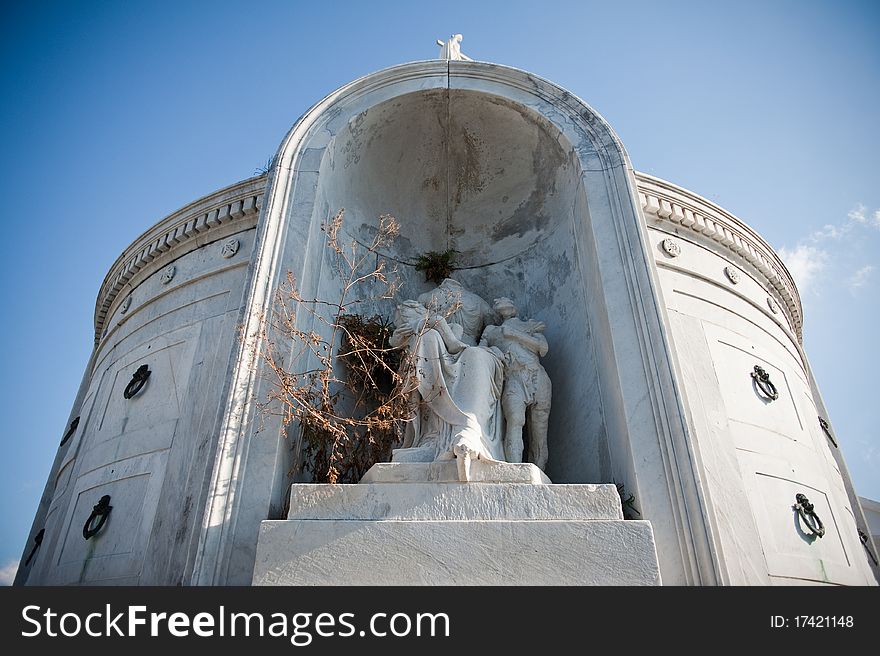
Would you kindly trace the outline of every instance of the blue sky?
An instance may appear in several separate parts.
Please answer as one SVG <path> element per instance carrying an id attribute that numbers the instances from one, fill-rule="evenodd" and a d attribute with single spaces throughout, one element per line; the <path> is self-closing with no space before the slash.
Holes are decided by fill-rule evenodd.
<path id="1" fill-rule="evenodd" d="M 5 4 L 0 13 L 0 73 L 4 98 L 0 106 L 0 189 L 4 198 L 2 260 L 3 342 L 7 345 L 0 376 L 4 444 L 0 480 L 0 580 L 15 568 L 92 346 L 95 295 L 110 265 L 132 240 L 163 216 L 203 194 L 252 175 L 273 153 L 295 119 L 320 98 L 350 80 L 391 65 L 437 56 L 436 39 L 463 32 L 463 51 L 474 58 L 523 68 L 562 85 L 595 107 L 620 135 L 636 168 L 692 189 L 741 217 L 784 256 L 801 288 L 805 312 L 805 345 L 859 493 L 880 500 L 880 409 L 875 388 L 879 359 L 874 345 L 880 297 L 880 39 L 880 2 L 692 2 L 374 2 L 52 2 Z"/>

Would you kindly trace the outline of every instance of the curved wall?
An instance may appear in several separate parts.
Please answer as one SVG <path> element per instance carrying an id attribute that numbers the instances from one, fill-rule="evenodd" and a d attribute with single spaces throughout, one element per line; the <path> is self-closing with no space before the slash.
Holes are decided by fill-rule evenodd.
<path id="1" fill-rule="evenodd" d="M 685 395 L 688 399 L 695 440 L 709 494 L 717 548 L 726 573 L 725 582 L 736 585 L 810 583 L 866 585 L 874 580 L 857 529 L 865 524 L 829 423 L 827 433 L 819 422 L 828 420 L 801 346 L 802 311 L 794 284 L 778 257 L 756 233 L 726 211 L 691 192 L 651 176 L 638 173 L 639 195 L 645 216 Z M 817 539 L 800 520 L 793 508 L 798 493 L 805 494 L 826 526 L 826 535 Z M 767 372 L 779 395 L 774 401 L 759 389 L 751 375 L 756 365 Z"/>
<path id="2" fill-rule="evenodd" d="M 136 240 L 113 265 L 98 295 L 95 326 L 96 346 L 71 416 L 80 418 L 74 431 L 59 449 L 33 529 L 45 531 L 41 547 L 28 567 L 21 570 L 18 581 L 32 584 L 176 584 L 183 581 L 194 524 L 198 524 L 205 476 L 216 439 L 215 423 L 223 386 L 223 377 L 235 340 L 243 288 L 265 176 L 241 182 L 199 200 L 164 219 Z M 86 541 L 81 531 L 94 506 L 106 494 L 113 509 L 99 535 Z M 124 393 L 135 371 L 145 364 L 151 373 L 142 389 L 128 400 Z"/>

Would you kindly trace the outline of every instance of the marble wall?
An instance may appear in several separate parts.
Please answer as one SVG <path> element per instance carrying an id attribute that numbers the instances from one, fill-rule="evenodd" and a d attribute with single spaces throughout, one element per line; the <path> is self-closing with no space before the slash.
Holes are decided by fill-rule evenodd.
<path id="1" fill-rule="evenodd" d="M 728 584 L 868 584 L 875 580 L 857 531 L 865 523 L 827 416 L 800 343 L 800 305 L 793 284 L 780 284 L 788 274 L 767 245 L 739 220 L 692 193 L 655 178 L 639 175 L 639 187 L 646 215 L 651 246 L 672 331 L 672 340 L 693 425 L 694 444 L 701 459 L 719 554 Z M 793 508 L 798 493 L 806 495 L 827 530 L 822 538 L 814 537 Z M 779 398 L 773 399 L 751 377 L 756 365 L 767 372 Z M 773 267 L 769 275 L 756 266 L 757 261 Z M 661 198 L 670 211 L 659 214 Z"/>
<path id="2" fill-rule="evenodd" d="M 185 581 L 187 563 L 204 501 L 204 484 L 216 440 L 217 412 L 224 385 L 223 374 L 237 339 L 236 330 L 257 214 L 258 197 L 265 180 L 242 182 L 198 201 L 156 225 L 126 251 L 108 275 L 108 280 L 118 279 L 123 269 L 130 274 L 118 291 L 106 283 L 99 298 L 99 322 L 95 349 L 72 413 L 78 424 L 60 448 L 32 531 L 45 530 L 43 541 L 31 563 L 20 569 L 18 582 L 36 585 L 99 584 L 104 585 L 177 584 Z M 82 527 L 103 495 L 109 495 L 112 510 L 97 536 L 85 540 Z M 126 398 L 134 373 L 144 365 L 151 373 L 140 390 Z M 145 263 L 141 254 L 161 241 L 166 246 Z M 248 201 L 250 210 L 232 218 L 230 206 L 241 207 Z M 142 264 L 135 268 L 130 263 L 140 255 Z M 180 238 L 168 244 L 168 233 Z"/>

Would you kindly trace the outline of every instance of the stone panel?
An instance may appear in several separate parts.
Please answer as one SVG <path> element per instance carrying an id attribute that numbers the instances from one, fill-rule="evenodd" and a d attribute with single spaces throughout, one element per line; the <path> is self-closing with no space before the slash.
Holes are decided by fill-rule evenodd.
<path id="1" fill-rule="evenodd" d="M 828 493 L 828 482 L 810 463 L 798 464 L 743 452 L 740 455 L 744 478 L 764 550 L 768 571 L 775 583 L 788 584 L 792 578 L 816 582 L 857 585 L 864 584 L 863 575 L 853 561 L 853 556 L 863 557 L 857 549 L 852 554 L 842 539 L 844 532 L 855 532 L 853 517 L 835 503 Z M 825 527 L 825 534 L 822 538 L 812 536 L 794 508 L 797 493 L 806 495 Z"/>
<path id="2" fill-rule="evenodd" d="M 862 584 L 874 582 L 859 548 L 856 523 L 843 477 L 829 441 L 819 425 L 817 404 L 798 337 L 787 321 L 766 299 L 778 298 L 776 290 L 751 269 L 744 267 L 735 283 L 724 271 L 734 265 L 725 245 L 706 243 L 677 227 L 673 232 L 651 229 L 651 241 L 665 302 L 671 314 L 677 355 L 684 373 L 683 383 L 697 430 L 698 452 L 705 466 L 710 508 L 727 581 L 738 584 L 807 582 L 811 583 Z M 797 492 L 805 493 L 827 525 L 823 538 L 809 538 L 799 526 L 793 506 Z M 756 364 L 768 372 L 779 396 L 773 401 L 759 389 L 751 375 Z M 663 240 L 674 239 L 678 246 L 673 257 L 663 247 Z"/>
<path id="3" fill-rule="evenodd" d="M 69 506 L 65 511 L 60 540 L 52 562 L 51 581 L 55 584 L 124 584 L 140 575 L 160 493 L 168 451 L 163 451 L 122 461 L 80 476 L 73 489 Z M 93 508 L 103 495 L 111 495 L 110 504 L 113 508 L 101 531 L 87 541 L 82 535 L 83 527 Z"/>

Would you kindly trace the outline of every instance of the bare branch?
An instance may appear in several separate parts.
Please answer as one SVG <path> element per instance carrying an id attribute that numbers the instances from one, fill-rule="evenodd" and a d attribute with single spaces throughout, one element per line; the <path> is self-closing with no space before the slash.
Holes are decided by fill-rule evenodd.
<path id="1" fill-rule="evenodd" d="M 263 318 L 253 340 L 272 383 L 265 403 L 259 404 L 264 413 L 280 416 L 284 425 L 299 424 L 305 465 L 316 482 L 356 482 L 373 463 L 390 458 L 390 450 L 400 441 L 405 423 L 413 416 L 411 377 L 412 359 L 389 343 L 395 326 L 379 315 L 367 317 L 351 312 L 354 308 L 392 300 L 400 284 L 396 269 L 389 270 L 379 250 L 391 245 L 399 234 L 399 225 L 392 215 L 380 215 L 378 229 L 369 245 L 360 244 L 354 239 L 344 247 L 340 241 L 345 210 L 341 210 L 322 227 L 334 270 L 339 277 L 340 291 L 338 300 L 303 297 L 291 272 L 276 291 L 271 316 Z M 287 365 L 279 353 L 279 343 L 290 352 Z"/>

